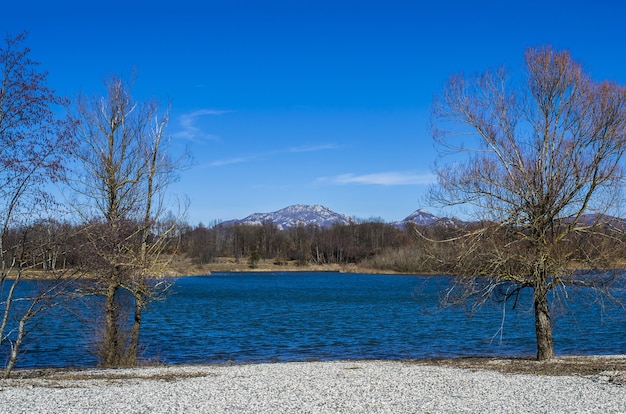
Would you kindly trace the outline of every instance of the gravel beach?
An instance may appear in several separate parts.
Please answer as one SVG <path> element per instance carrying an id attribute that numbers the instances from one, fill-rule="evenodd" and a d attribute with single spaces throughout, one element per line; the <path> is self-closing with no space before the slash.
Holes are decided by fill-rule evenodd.
<path id="1" fill-rule="evenodd" d="M 235 365 L 175 366 L 114 370 L 55 371 L 39 375 L 21 376 L 0 382 L 0 412 L 5 413 L 243 413 L 586 413 L 626 413 L 626 386 L 615 378 L 623 373 L 609 371 L 591 375 L 547 375 L 502 373 L 491 369 L 459 368 L 401 361 L 338 361 Z"/>

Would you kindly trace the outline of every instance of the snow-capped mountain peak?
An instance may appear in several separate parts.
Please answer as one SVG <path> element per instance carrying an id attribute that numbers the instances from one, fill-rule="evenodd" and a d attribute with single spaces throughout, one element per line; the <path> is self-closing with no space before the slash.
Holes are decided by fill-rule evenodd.
<path id="1" fill-rule="evenodd" d="M 281 229 L 297 226 L 299 224 L 307 225 L 312 224 L 322 227 L 327 227 L 336 223 L 341 224 L 348 224 L 352 222 L 351 218 L 343 214 L 336 213 L 328 208 L 321 205 L 310 205 L 296 204 L 271 213 L 255 213 L 241 220 L 235 220 L 236 223 L 241 224 L 261 225 L 265 222 L 271 222 Z"/>
<path id="2" fill-rule="evenodd" d="M 428 226 L 437 223 L 439 220 L 439 218 L 428 211 L 424 209 L 418 209 L 412 213 L 403 220 L 405 222 L 413 222 L 419 225 Z"/>
<path id="3" fill-rule="evenodd" d="M 283 230 L 301 225 L 313 225 L 321 227 L 329 227 L 335 224 L 346 225 L 351 224 L 355 222 L 352 218 L 344 214 L 337 213 L 326 207 L 321 205 L 311 205 L 297 204 L 286 207 L 280 210 L 268 213 L 254 213 L 244 218 L 223 222 L 224 225 L 240 224 L 245 225 L 262 225 L 265 223 L 273 223 L 279 230 Z M 463 223 L 461 221 L 453 218 L 442 218 L 438 217 L 424 209 L 418 209 L 401 221 L 390 223 L 398 227 L 403 227 L 408 223 L 414 223 L 421 226 L 430 226 L 434 225 L 455 226 Z"/>

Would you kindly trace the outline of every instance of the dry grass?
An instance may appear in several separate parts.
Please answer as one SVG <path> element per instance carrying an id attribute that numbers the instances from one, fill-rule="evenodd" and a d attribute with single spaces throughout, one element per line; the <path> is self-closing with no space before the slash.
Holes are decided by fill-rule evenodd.
<path id="1" fill-rule="evenodd" d="M 246 258 L 238 260 L 233 257 L 222 257 L 217 259 L 212 263 L 201 265 L 195 263 L 189 258 L 176 256 L 172 258 L 165 258 L 163 265 L 162 277 L 195 276 L 206 275 L 216 272 L 326 272 L 361 273 L 394 274 L 399 272 L 376 269 L 354 264 L 343 265 L 335 264 L 314 265 L 314 264 L 301 265 L 296 261 L 290 261 L 279 263 L 272 259 L 262 259 L 252 268 Z M 76 272 L 70 269 L 53 272 L 40 269 L 28 269 L 23 272 L 22 279 L 56 279 L 75 278 L 88 279 L 96 276 L 85 272 Z M 14 274 L 10 274 L 8 278 L 13 280 Z"/>
<path id="2" fill-rule="evenodd" d="M 611 383 L 622 386 L 626 386 L 626 356 L 603 356 L 585 357 L 577 356 L 575 357 L 561 357 L 546 361 L 538 361 L 528 358 L 440 358 L 412 360 L 407 362 L 415 365 L 444 367 L 473 370 L 490 370 L 508 374 L 546 375 L 553 376 L 581 376 L 604 377 Z M 189 378 L 205 377 L 212 374 L 206 370 L 206 366 L 178 366 L 185 369 L 168 370 L 136 369 L 104 369 L 100 370 L 86 369 L 67 370 L 63 369 L 48 369 L 16 370 L 5 384 L 15 386 L 68 387 L 76 387 L 85 386 L 94 381 L 104 381 L 108 383 L 123 383 L 146 380 L 171 382 Z"/>
<path id="3" fill-rule="evenodd" d="M 355 264 L 343 265 L 334 264 L 316 265 L 311 264 L 301 265 L 296 261 L 291 261 L 279 263 L 271 259 L 262 259 L 257 262 L 255 267 L 251 267 L 247 259 L 243 258 L 239 260 L 231 257 L 216 258 L 215 262 L 203 265 L 195 264 L 188 258 L 176 258 L 171 262 L 167 273 L 172 276 L 183 276 L 204 275 L 216 272 L 307 272 L 311 271 L 326 272 L 367 273 L 395 273 L 359 266 Z"/>
<path id="4" fill-rule="evenodd" d="M 476 370 L 491 370 L 509 374 L 547 375 L 554 376 L 608 376 L 610 382 L 626 386 L 626 356 L 593 356 L 587 357 L 573 356 L 571 357 L 560 357 L 545 361 L 539 361 L 529 358 L 442 358 L 416 360 L 411 362 L 421 365 L 429 365 Z"/>
<path id="5" fill-rule="evenodd" d="M 99 370 L 89 369 L 28 369 L 26 370 L 17 370 L 12 373 L 10 378 L 0 381 L 0 385 L 23 386 L 53 388 L 74 388 L 87 386 L 96 382 L 103 382 L 107 384 L 126 384 L 146 380 L 151 381 L 174 382 L 189 378 L 195 378 L 213 375 L 205 370 L 173 370 L 169 371 L 144 369 L 103 369 Z"/>

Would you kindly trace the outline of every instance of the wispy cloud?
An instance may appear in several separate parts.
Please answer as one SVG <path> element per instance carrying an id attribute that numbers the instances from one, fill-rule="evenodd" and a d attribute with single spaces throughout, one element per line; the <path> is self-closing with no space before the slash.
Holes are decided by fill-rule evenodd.
<path id="1" fill-rule="evenodd" d="M 209 164 L 209 166 L 214 167 L 218 167 L 231 164 L 245 163 L 259 158 L 259 156 L 255 156 L 251 155 L 252 156 L 242 157 L 236 157 L 228 159 L 218 160 L 214 161 Z"/>
<path id="2" fill-rule="evenodd" d="M 299 153 L 320 151 L 339 148 L 339 147 L 333 144 L 323 144 L 323 145 L 304 147 L 294 147 L 286 149 L 264 152 L 235 157 L 227 159 L 213 161 L 209 165 L 212 167 L 218 167 L 231 164 L 251 162 L 269 158 L 282 154 L 293 153 Z"/>
<path id="3" fill-rule="evenodd" d="M 435 183 L 435 177 L 432 173 L 418 174 L 411 172 L 391 172 L 385 172 L 359 175 L 353 174 L 344 174 L 333 177 L 325 177 L 318 180 L 320 182 L 327 182 L 338 185 L 360 184 L 365 185 L 400 186 L 401 185 L 425 185 Z"/>
<path id="4" fill-rule="evenodd" d="M 210 109 L 200 109 L 182 115 L 178 117 L 179 131 L 173 134 L 174 137 L 194 141 L 217 140 L 217 136 L 204 131 L 197 125 L 198 121 L 198 118 L 205 116 L 218 116 L 231 111 L 229 111 Z"/>
<path id="5" fill-rule="evenodd" d="M 309 152 L 315 152 L 319 151 L 335 149 L 339 148 L 337 145 L 333 144 L 325 144 L 321 145 L 305 147 L 295 147 L 289 148 L 286 152 L 294 153 Z"/>

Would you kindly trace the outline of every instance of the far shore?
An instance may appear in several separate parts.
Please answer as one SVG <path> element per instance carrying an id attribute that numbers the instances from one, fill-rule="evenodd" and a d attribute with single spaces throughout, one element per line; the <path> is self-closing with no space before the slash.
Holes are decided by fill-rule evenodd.
<path id="1" fill-rule="evenodd" d="M 247 259 L 237 259 L 233 257 L 220 257 L 211 263 L 203 264 L 194 263 L 189 258 L 176 258 L 170 262 L 165 264 L 165 270 L 161 272 L 163 277 L 203 276 L 221 272 L 327 272 L 400 275 L 425 274 L 429 273 L 411 273 L 377 269 L 355 264 L 342 265 L 338 264 L 323 264 L 319 265 L 311 264 L 302 265 L 295 261 L 278 263 L 271 259 L 261 259 L 254 266 L 249 263 Z M 26 269 L 22 275 L 22 279 L 51 279 L 59 277 L 79 277 L 84 280 L 96 276 L 85 273 L 78 274 L 71 269 L 63 270 L 59 269 L 55 272 L 39 269 Z M 8 273 L 8 279 L 14 279 L 17 270 Z"/>
<path id="2" fill-rule="evenodd" d="M 244 258 L 238 260 L 230 257 L 221 257 L 211 263 L 205 264 L 195 264 L 186 259 L 174 261 L 170 264 L 168 272 L 170 276 L 193 276 L 208 275 L 212 273 L 225 272 L 328 272 L 351 273 L 378 274 L 428 274 L 426 273 L 413 273 L 376 269 L 356 264 L 310 264 L 300 265 L 297 261 L 293 261 L 278 263 L 274 260 L 270 259 L 263 259 L 252 265 Z"/>
<path id="3" fill-rule="evenodd" d="M 443 274 L 424 271 L 418 271 L 404 272 L 370 267 L 366 265 L 353 263 L 347 264 L 300 264 L 297 260 L 281 262 L 272 259 L 262 259 L 252 265 L 247 258 L 219 257 L 212 262 L 204 264 L 194 263 L 191 259 L 184 257 L 176 257 L 162 264 L 163 269 L 160 273 L 162 277 L 172 277 L 203 276 L 223 272 L 328 272 L 397 275 L 427 275 L 438 276 Z M 51 279 L 65 276 L 86 279 L 94 278 L 98 275 L 90 275 L 84 272 L 78 274 L 71 269 L 64 270 L 60 269 L 54 272 L 40 269 L 28 269 L 23 271 L 22 279 Z M 13 279 L 18 270 L 16 269 L 9 272 L 7 279 Z"/>

